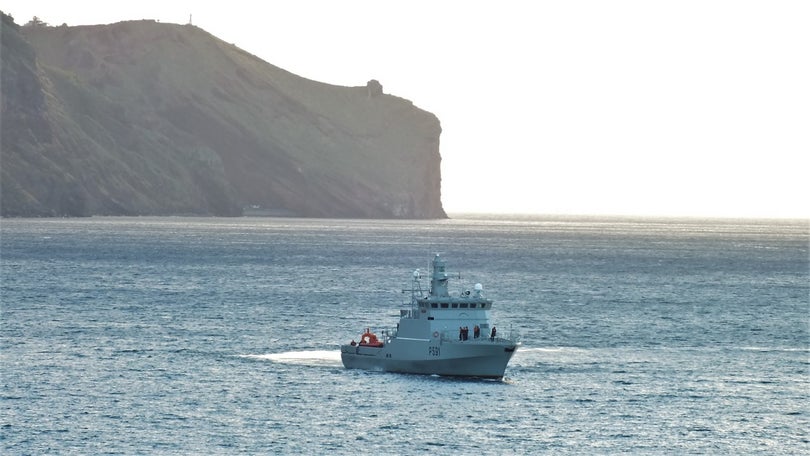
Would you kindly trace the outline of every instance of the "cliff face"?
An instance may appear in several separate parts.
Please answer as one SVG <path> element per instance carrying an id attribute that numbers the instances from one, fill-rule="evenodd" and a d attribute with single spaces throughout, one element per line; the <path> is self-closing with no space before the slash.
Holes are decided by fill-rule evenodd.
<path id="1" fill-rule="evenodd" d="M 305 79 L 273 66 L 195 27 L 143 21 L 80 27 L 15 26 L 5 15 L 2 27 L 2 139 L 0 212 L 5 216 L 23 216 L 175 214 L 232 215 L 255 213 L 317 217 L 445 218 L 440 199 L 439 121 L 434 115 L 414 107 L 409 101 L 382 93 L 382 88 L 375 80 L 362 87 L 338 87 Z"/>

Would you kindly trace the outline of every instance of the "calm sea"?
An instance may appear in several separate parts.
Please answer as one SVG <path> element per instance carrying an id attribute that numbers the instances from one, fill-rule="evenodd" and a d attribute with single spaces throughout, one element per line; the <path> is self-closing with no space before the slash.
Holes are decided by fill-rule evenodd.
<path id="1" fill-rule="evenodd" d="M 809 230 L 807 221 L 606 219 L 580 218 L 461 217 L 442 221 L 366 221 L 251 218 L 157 218 L 5 219 L 0 222 L 1 295 L 0 332 L 0 453 L 5 454 L 572 454 L 795 454 L 810 453 L 810 327 Z M 462 273 L 450 288 L 461 290 L 479 281 L 495 304 L 492 317 L 499 330 L 520 332 L 523 343 L 500 382 L 344 370 L 337 346 L 359 336 L 363 328 L 394 327 L 412 269 L 425 268 L 435 252 L 441 252 L 450 270 Z"/>

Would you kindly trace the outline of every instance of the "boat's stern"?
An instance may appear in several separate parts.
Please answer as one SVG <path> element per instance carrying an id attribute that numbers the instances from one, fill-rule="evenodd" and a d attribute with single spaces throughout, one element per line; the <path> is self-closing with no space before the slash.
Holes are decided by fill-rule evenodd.
<path id="1" fill-rule="evenodd" d="M 356 368 L 360 369 L 379 370 L 384 370 L 384 361 L 385 357 L 382 347 L 346 344 L 341 346 L 341 360 L 344 366 L 351 369 Z"/>

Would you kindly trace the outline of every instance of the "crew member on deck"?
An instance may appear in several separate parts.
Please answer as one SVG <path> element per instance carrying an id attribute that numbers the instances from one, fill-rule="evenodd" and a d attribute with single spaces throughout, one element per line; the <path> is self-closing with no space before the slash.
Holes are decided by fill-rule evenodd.
<path id="1" fill-rule="evenodd" d="M 496 336 L 496 328 L 497 327 L 493 326 L 491 332 L 491 338 L 490 336 L 491 341 L 495 341 L 494 340 Z"/>

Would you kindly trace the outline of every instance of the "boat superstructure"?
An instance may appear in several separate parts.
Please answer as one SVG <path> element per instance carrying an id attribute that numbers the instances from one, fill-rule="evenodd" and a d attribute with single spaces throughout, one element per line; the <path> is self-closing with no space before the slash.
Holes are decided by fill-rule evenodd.
<path id="1" fill-rule="evenodd" d="M 421 272 L 414 271 L 411 283 L 411 300 L 409 308 L 400 309 L 400 319 L 396 328 L 382 330 L 379 336 L 367 329 L 361 336 L 359 342 L 353 342 L 341 346 L 341 358 L 345 367 L 394 372 L 492 378 L 502 378 L 508 363 L 519 345 L 514 336 L 503 337 L 489 318 L 493 302 L 484 296 L 482 284 L 475 284 L 473 290 L 466 290 L 453 297 L 448 291 L 449 279 L 443 259 L 437 254 L 433 259 L 430 274 L 430 288 L 426 294 L 421 287 Z"/>

